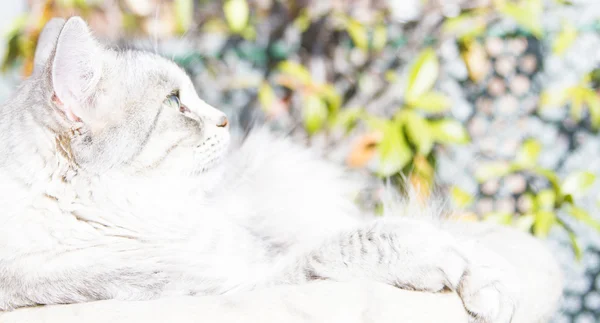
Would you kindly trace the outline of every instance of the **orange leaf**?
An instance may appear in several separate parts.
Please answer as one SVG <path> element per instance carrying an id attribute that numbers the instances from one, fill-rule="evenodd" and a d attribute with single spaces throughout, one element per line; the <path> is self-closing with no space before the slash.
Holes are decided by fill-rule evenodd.
<path id="1" fill-rule="evenodd" d="M 382 140 L 383 134 L 380 132 L 373 132 L 364 135 L 358 138 L 354 144 L 346 160 L 347 165 L 354 168 L 358 168 L 366 166 L 369 161 L 375 156 L 377 144 Z"/>
<path id="2" fill-rule="evenodd" d="M 430 184 L 428 180 L 419 175 L 415 174 L 410 174 L 409 181 L 414 191 L 417 193 L 418 201 L 423 204 L 429 199 L 431 191 L 430 188 Z"/>
<path id="3" fill-rule="evenodd" d="M 449 216 L 449 219 L 454 221 L 465 222 L 478 222 L 479 220 L 476 214 L 472 212 L 462 212 L 458 213 L 454 213 Z"/>
<path id="4" fill-rule="evenodd" d="M 476 42 L 471 42 L 467 47 L 466 51 L 463 52 L 463 58 L 467 66 L 467 68 L 470 78 L 476 83 L 480 82 L 486 77 L 488 73 L 490 68 L 490 64 L 485 50 L 482 45 Z"/>

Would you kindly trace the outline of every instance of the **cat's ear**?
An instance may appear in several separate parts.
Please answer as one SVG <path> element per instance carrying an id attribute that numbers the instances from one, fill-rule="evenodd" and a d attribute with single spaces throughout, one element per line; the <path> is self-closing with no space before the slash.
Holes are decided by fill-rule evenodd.
<path id="1" fill-rule="evenodd" d="M 57 40 L 62 28 L 65 23 L 65 19 L 59 18 L 53 18 L 47 22 L 40 34 L 37 43 L 34 58 L 34 68 L 33 73 L 37 74 L 41 73 L 44 69 L 50 57 L 56 46 Z"/>
<path id="2" fill-rule="evenodd" d="M 101 76 L 102 66 L 100 51 L 101 47 L 93 37 L 86 23 L 79 17 L 72 17 L 66 21 L 58 37 L 56 48 L 51 69 L 52 84 L 54 91 L 54 100 L 63 108 L 65 115 L 74 121 L 79 119 L 77 111 L 88 102 L 95 90 Z"/>

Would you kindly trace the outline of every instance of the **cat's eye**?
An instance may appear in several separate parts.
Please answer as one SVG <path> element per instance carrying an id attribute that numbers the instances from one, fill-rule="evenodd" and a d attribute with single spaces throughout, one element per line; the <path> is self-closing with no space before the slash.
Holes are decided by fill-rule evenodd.
<path id="1" fill-rule="evenodd" d="M 171 107 L 178 110 L 182 113 L 189 113 L 190 111 L 186 106 L 182 104 L 179 96 L 179 92 L 177 91 L 168 95 L 164 102 L 167 106 Z"/>

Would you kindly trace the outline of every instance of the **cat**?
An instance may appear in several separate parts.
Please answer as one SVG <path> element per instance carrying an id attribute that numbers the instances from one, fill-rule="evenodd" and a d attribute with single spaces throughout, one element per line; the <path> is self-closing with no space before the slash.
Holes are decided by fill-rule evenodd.
<path id="1" fill-rule="evenodd" d="M 142 300 L 181 295 L 222 295 L 280 285 L 303 284 L 321 280 L 346 281 L 377 281 L 405 289 L 437 292 L 447 289 L 457 291 L 473 322 L 510 322 L 517 305 L 514 269 L 498 256 L 493 267 L 472 251 L 472 243 L 450 233 L 439 224 L 437 207 L 389 202 L 382 218 L 364 215 L 353 203 L 353 196 L 362 183 L 351 178 L 343 167 L 327 162 L 309 149 L 303 148 L 258 126 L 241 144 L 229 136 L 227 116 L 198 98 L 190 78 L 174 63 L 153 53 L 131 50 L 115 50 L 98 43 L 81 17 L 54 18 L 44 27 L 36 48 L 33 75 L 21 83 L 15 94 L 0 109 L 0 195 L 0 311 L 41 304 L 66 304 L 108 299 Z M 410 217 L 391 216 L 402 212 Z"/>

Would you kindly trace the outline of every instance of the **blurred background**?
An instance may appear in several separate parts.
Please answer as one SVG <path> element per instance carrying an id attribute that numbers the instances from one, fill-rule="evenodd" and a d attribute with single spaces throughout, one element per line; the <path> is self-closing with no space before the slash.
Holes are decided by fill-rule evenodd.
<path id="1" fill-rule="evenodd" d="M 396 184 L 405 179 L 418 188 L 421 198 L 426 199 L 433 189 L 447 194 L 456 211 L 454 217 L 461 221 L 491 221 L 515 227 L 545 240 L 561 262 L 566 274 L 564 301 L 553 322 L 600 322 L 600 180 L 600 77 L 600 0 L 229 0 L 221 1 L 199 0 L 5 0 L 0 6 L 2 73 L 0 77 L 0 99 L 7 99 L 21 79 L 30 74 L 36 39 L 45 22 L 53 16 L 83 15 L 100 40 L 120 48 L 143 48 L 173 59 L 187 70 L 204 101 L 228 113 L 240 134 L 259 121 L 292 135 L 299 143 L 320 148 L 329 158 L 377 178 L 385 178 Z M 378 209 L 378 189 L 360 198 L 363 207 Z"/>

